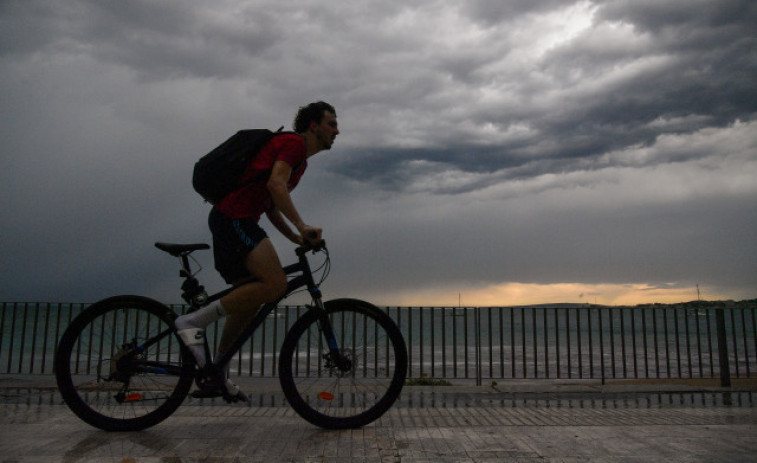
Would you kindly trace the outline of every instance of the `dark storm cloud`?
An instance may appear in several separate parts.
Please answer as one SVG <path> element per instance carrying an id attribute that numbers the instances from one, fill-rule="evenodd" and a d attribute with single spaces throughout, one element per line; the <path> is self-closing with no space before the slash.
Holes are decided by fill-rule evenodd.
<path id="1" fill-rule="evenodd" d="M 459 63 L 471 75 L 489 75 L 490 82 L 515 78 L 505 87 L 514 88 L 517 96 L 489 105 L 483 100 L 468 117 L 479 128 L 488 125 L 502 134 L 518 123 L 529 128 L 529 134 L 495 142 L 482 138 L 476 139 L 451 123 L 444 124 L 445 112 L 424 115 L 430 119 L 441 118 L 435 138 L 444 140 L 443 146 L 418 149 L 373 150 L 367 156 L 382 160 L 376 164 L 361 158 L 342 165 L 344 174 L 374 179 L 388 188 L 397 186 L 387 180 L 403 176 L 402 161 L 408 158 L 432 161 L 442 159 L 452 167 L 467 172 L 508 172 L 503 178 L 591 169 L 591 164 L 605 153 L 635 146 L 649 146 L 665 134 L 693 133 L 705 127 L 723 127 L 738 120 L 751 120 L 757 107 L 757 36 L 753 27 L 757 22 L 757 8 L 752 2 L 701 2 L 702 8 L 692 7 L 682 8 L 679 2 L 613 2 L 598 4 L 592 26 L 574 38 L 547 51 L 527 69 L 504 71 L 500 76 L 475 69 L 491 62 L 494 56 L 474 57 Z M 499 16 L 490 14 L 501 4 L 479 2 L 470 7 L 490 18 L 513 21 L 512 4 Z M 675 158 L 654 160 L 658 162 L 681 162 L 704 154 L 693 152 Z M 441 87 L 417 96 L 428 99 L 432 93 L 450 91 Z M 455 146 L 461 137 L 470 143 Z M 474 85 L 481 82 L 463 82 L 456 85 Z"/>
<path id="2" fill-rule="evenodd" d="M 718 39 L 711 35 L 712 30 L 726 28 L 738 33 L 742 36 L 754 36 L 754 30 L 751 26 L 754 22 L 757 8 L 753 2 L 737 0 L 724 0 L 716 2 L 697 0 L 662 2 L 651 0 L 611 0 L 597 3 L 600 5 L 599 16 L 604 19 L 621 21 L 633 24 L 636 28 L 660 33 L 666 29 L 682 37 L 691 36 Z"/>
<path id="3" fill-rule="evenodd" d="M 249 70 L 251 60 L 259 58 L 276 42 L 280 35 L 277 28 L 273 26 L 270 12 L 245 9 L 227 17 L 213 15 L 213 10 L 202 5 L 188 5 L 182 2 L 155 2 L 143 0 L 124 2 L 110 2 L 73 0 L 61 5 L 43 2 L 32 2 L 31 7 L 24 7 L 22 2 L 8 2 L 9 14 L 2 23 L 4 40 L 0 53 L 11 56 L 37 52 L 60 53 L 91 56 L 101 62 L 124 66 L 138 73 L 140 77 L 151 79 L 178 78 L 182 77 L 221 78 L 241 75 Z"/>
<path id="4" fill-rule="evenodd" d="M 463 12 L 475 20 L 480 21 L 493 26 L 512 19 L 515 17 L 525 14 L 543 11 L 563 6 L 567 3 L 562 0 L 514 0 L 510 1 L 488 0 L 475 0 L 466 2 L 462 8 Z"/>
<path id="5" fill-rule="evenodd" d="M 0 190 L 6 202 L 0 229 L 0 299 L 89 301 L 119 292 L 139 293 L 178 303 L 176 263 L 153 248 L 153 241 L 208 242 L 207 207 L 190 188 L 191 168 L 196 159 L 240 128 L 288 126 L 298 106 L 320 98 L 336 104 L 341 130 L 333 151 L 315 157 L 293 198 L 305 219 L 325 229 L 335 263 L 327 294 L 376 298 L 378 303 L 396 303 L 395 294 L 419 289 L 496 285 L 504 282 L 613 284 L 640 283 L 662 288 L 701 284 L 733 289 L 735 295 L 754 295 L 757 251 L 752 238 L 755 222 L 757 47 L 753 1 L 493 1 L 361 1 L 336 3 L 290 0 L 192 2 L 180 1 L 3 1 L 0 21 Z M 223 285 L 204 252 L 202 281 L 212 290 Z M 284 262 L 292 248 L 275 236 Z"/>

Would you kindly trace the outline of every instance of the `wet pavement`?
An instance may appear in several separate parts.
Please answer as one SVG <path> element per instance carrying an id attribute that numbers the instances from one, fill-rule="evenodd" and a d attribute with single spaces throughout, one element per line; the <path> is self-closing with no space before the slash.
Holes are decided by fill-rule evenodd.
<path id="1" fill-rule="evenodd" d="M 398 403 L 383 417 L 360 430 L 326 431 L 306 423 L 286 405 L 275 381 L 257 381 L 242 385 L 252 395 L 252 405 L 228 405 L 219 400 L 188 399 L 171 418 L 152 428 L 138 433 L 109 433 L 92 428 L 75 417 L 65 406 L 50 380 L 0 376 L 0 412 L 4 416 L 0 431 L 0 463 L 55 462 L 115 462 L 119 463 L 178 462 L 384 462 L 399 463 L 422 462 L 686 462 L 757 462 L 757 388 L 752 384 L 736 384 L 731 388 L 683 384 L 621 384 L 603 385 L 587 382 L 524 381 L 485 386 L 464 384 L 447 387 L 406 387 Z"/>

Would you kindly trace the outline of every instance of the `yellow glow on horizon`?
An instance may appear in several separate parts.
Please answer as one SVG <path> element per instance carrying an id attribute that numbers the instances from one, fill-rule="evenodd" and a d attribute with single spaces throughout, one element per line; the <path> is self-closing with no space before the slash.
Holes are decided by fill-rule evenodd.
<path id="1" fill-rule="evenodd" d="M 431 288 L 395 295 L 400 301 L 391 305 L 418 306 L 458 306 L 458 305 L 474 307 L 528 305 L 558 303 L 584 303 L 616 306 L 658 303 L 677 303 L 697 300 L 698 295 L 696 287 L 661 287 L 644 284 L 587 284 L 575 283 L 541 284 L 511 282 L 483 287 L 469 287 L 458 290 Z M 709 288 L 700 288 L 701 299 L 716 300 L 730 299 Z"/>

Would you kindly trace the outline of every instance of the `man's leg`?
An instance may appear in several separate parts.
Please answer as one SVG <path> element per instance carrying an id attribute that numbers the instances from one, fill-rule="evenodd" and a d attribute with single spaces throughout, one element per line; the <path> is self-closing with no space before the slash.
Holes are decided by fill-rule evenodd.
<path id="1" fill-rule="evenodd" d="M 270 240 L 266 237 L 247 255 L 245 265 L 250 274 L 258 280 L 240 287 L 236 289 L 224 297 L 220 301 L 226 313 L 226 321 L 221 340 L 219 344 L 218 353 L 226 352 L 244 329 L 249 324 L 263 304 L 273 301 L 284 294 L 286 290 L 287 281 L 277 254 Z"/>

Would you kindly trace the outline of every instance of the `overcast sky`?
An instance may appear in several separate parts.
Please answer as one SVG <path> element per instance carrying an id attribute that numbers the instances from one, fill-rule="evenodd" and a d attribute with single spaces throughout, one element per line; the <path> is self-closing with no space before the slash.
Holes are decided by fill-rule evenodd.
<path id="1" fill-rule="evenodd" d="M 323 288 L 327 297 L 354 296 L 385 305 L 506 305 L 565 302 L 611 304 L 688 301 L 701 298 L 742 300 L 757 297 L 757 7 L 755 0 L 622 0 L 612 1 L 504 0 L 257 1 L 103 0 L 0 0 L 0 191 L 3 201 L 0 248 L 0 300 L 90 302 L 113 294 L 136 293 L 179 303 L 177 262 L 153 247 L 154 241 L 209 242 L 208 207 L 190 187 L 193 162 L 241 128 L 288 126 L 298 107 L 321 98 L 336 106 L 341 132 L 332 150 L 315 156 L 293 198 L 306 222 L 323 228 L 332 256 L 332 273 Z M 213 291 L 224 287 L 207 251 L 200 254 L 201 280 Z M 293 247 L 277 236 L 274 241 L 284 262 L 291 261 Z"/>

